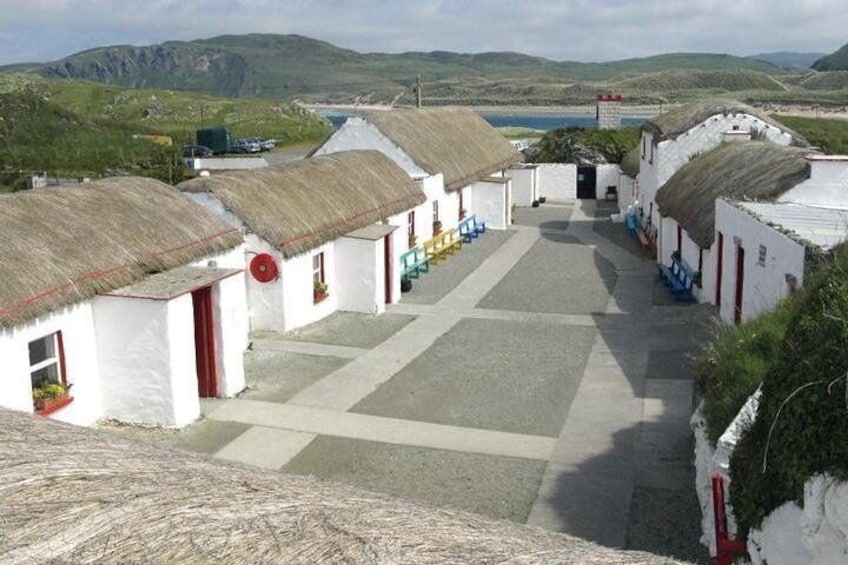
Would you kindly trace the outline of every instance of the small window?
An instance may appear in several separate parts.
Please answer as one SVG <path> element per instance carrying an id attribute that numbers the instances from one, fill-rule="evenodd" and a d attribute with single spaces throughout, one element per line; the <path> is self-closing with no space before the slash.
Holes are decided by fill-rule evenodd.
<path id="1" fill-rule="evenodd" d="M 31 383 L 33 388 L 38 388 L 49 383 L 56 383 L 65 384 L 64 365 L 61 342 L 61 333 L 57 332 L 29 343 L 29 352 Z"/>
<path id="2" fill-rule="evenodd" d="M 439 204 L 438 200 L 437 200 L 433 202 L 433 221 L 434 223 L 439 222 Z"/>
<path id="3" fill-rule="evenodd" d="M 741 129 L 739 125 L 733 125 L 732 127 L 732 131 L 739 131 Z"/>
<path id="4" fill-rule="evenodd" d="M 646 155 L 646 139 L 643 135 L 642 140 L 642 147 L 641 156 L 643 160 L 645 159 Z"/>
<path id="5" fill-rule="evenodd" d="M 328 287 L 325 280 L 324 257 L 324 253 L 321 252 L 313 256 L 313 300 L 315 304 L 322 301 L 327 297 L 328 291 Z"/>
<path id="6" fill-rule="evenodd" d="M 763 245 L 759 245 L 758 261 L 757 264 L 763 267 L 766 265 L 767 251 L 767 247 Z"/>
<path id="7" fill-rule="evenodd" d="M 415 220 L 415 210 L 408 212 L 408 224 L 407 228 L 408 240 L 408 244 L 409 248 L 415 247 L 416 243 Z"/>
<path id="8" fill-rule="evenodd" d="M 652 143 L 650 147 L 650 153 L 649 164 L 652 164 L 654 159 L 654 144 Z"/>

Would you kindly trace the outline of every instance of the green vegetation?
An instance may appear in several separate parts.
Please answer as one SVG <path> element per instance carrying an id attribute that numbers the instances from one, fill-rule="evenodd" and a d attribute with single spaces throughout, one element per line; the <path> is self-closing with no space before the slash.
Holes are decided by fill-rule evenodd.
<path id="1" fill-rule="evenodd" d="M 722 325 L 718 326 L 715 338 L 700 354 L 694 363 L 694 371 L 697 394 L 704 400 L 703 409 L 709 439 L 715 445 L 747 400 L 761 384 L 765 376 L 778 360 L 782 343 L 793 308 L 791 302 L 784 302 L 780 307 L 740 326 Z"/>
<path id="2" fill-rule="evenodd" d="M 0 176 L 0 190 L 23 187 L 23 177 L 31 171 L 44 171 L 57 176 L 99 176 L 119 174 L 138 174 L 173 181 L 182 179 L 183 166 L 179 150 L 182 143 L 193 143 L 194 131 L 200 124 L 201 116 L 205 125 L 219 124 L 229 126 L 235 136 L 261 136 L 277 139 L 279 145 L 313 142 L 325 137 L 331 129 L 327 122 L 296 104 L 252 99 L 224 99 L 189 93 L 148 89 L 134 90 L 74 80 L 46 80 L 33 75 L 0 75 Z M 162 135 L 173 137 L 174 147 L 164 147 L 143 139 L 132 138 L 135 134 Z"/>
<path id="3" fill-rule="evenodd" d="M 538 154 L 532 159 L 536 162 L 578 162 L 587 158 L 592 161 L 591 154 L 600 154 L 608 163 L 621 163 L 625 155 L 638 144 L 640 137 L 640 127 L 624 127 L 623 128 L 603 130 L 591 128 L 560 128 L 547 132 L 537 144 Z"/>
<path id="4" fill-rule="evenodd" d="M 848 154 L 848 121 L 838 119 L 812 118 L 785 116 L 771 116 L 800 134 L 814 146 L 821 148 L 826 154 Z"/>
<path id="5" fill-rule="evenodd" d="M 813 64 L 812 68 L 819 71 L 829 71 L 848 70 L 848 43 L 835 52 L 820 59 Z"/>
<path id="6" fill-rule="evenodd" d="M 764 517 L 786 501 L 803 502 L 803 484 L 815 474 L 826 473 L 843 480 L 848 478 L 848 412 L 846 408 L 846 392 L 848 384 L 848 249 L 843 245 L 834 252 L 834 258 L 825 262 L 815 275 L 809 278 L 789 316 L 784 340 L 765 376 L 756 422 L 742 434 L 731 461 L 731 500 L 736 518 L 743 532 L 759 525 Z"/>

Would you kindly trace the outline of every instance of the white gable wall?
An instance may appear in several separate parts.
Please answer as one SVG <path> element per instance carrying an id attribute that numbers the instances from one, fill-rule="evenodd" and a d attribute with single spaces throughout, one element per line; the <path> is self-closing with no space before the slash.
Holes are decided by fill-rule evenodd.
<path id="1" fill-rule="evenodd" d="M 539 186 L 539 192 L 540 196 L 544 196 L 549 201 L 562 201 L 571 200 L 576 198 L 577 175 L 577 166 L 573 164 L 546 164 L 538 164 Z"/>
<path id="2" fill-rule="evenodd" d="M 338 308 L 341 310 L 374 314 L 382 314 L 385 310 L 385 284 L 384 243 L 383 239 L 375 241 L 345 237 L 341 237 L 335 242 L 336 270 L 336 280 L 344 283 L 337 287 Z"/>
<path id="3" fill-rule="evenodd" d="M 619 191 L 619 179 L 621 172 L 619 165 L 615 164 L 600 164 L 596 166 L 596 198 L 603 201 L 606 197 L 608 187 L 615 187 L 616 193 Z"/>
<path id="4" fill-rule="evenodd" d="M 779 197 L 777 202 L 790 202 L 807 205 L 839 209 L 848 209 L 848 157 L 840 156 L 811 156 L 807 158 L 811 165 L 811 174 L 810 178 L 800 183 Z"/>
<path id="5" fill-rule="evenodd" d="M 475 205 L 473 212 L 480 220 L 485 221 L 487 228 L 496 229 L 507 229 L 511 223 L 511 205 L 512 201 L 511 186 L 511 180 L 505 183 L 481 182 L 470 185 Z"/>
<path id="6" fill-rule="evenodd" d="M 736 256 L 737 242 L 745 251 L 742 302 L 742 320 L 747 320 L 765 311 L 773 309 L 778 302 L 789 295 L 789 286 L 786 280 L 786 274 L 794 276 L 799 286 L 803 284 L 805 264 L 805 247 L 741 210 L 723 200 L 717 200 L 716 205 L 716 230 L 724 235 L 723 268 L 720 314 L 725 321 L 734 321 L 736 277 Z M 766 257 L 763 265 L 759 263 L 759 245 L 766 247 Z"/>
<path id="7" fill-rule="evenodd" d="M 531 206 L 533 202 L 539 200 L 540 194 L 539 195 L 538 170 L 534 167 L 519 167 L 510 169 L 508 173 L 513 182 L 512 192 L 513 196 L 513 202 L 518 206 Z"/>
<path id="8" fill-rule="evenodd" d="M 2 362 L 4 379 L 0 391 L 0 406 L 26 412 L 33 412 L 32 390 L 29 366 L 29 342 L 61 330 L 63 336 L 67 382 L 73 385 L 70 392 L 75 401 L 49 416 L 54 419 L 78 425 L 92 425 L 102 414 L 99 371 L 91 300 L 74 304 L 12 328 L 0 330 L 0 358 Z"/>
<path id="9" fill-rule="evenodd" d="M 339 289 L 336 273 L 335 247 L 334 242 L 328 242 L 315 249 L 288 259 L 281 266 L 283 274 L 283 307 L 286 314 L 284 331 L 288 331 L 317 321 L 333 313 L 338 309 Z M 328 296 L 321 302 L 315 304 L 313 300 L 313 256 L 320 252 L 324 252 L 324 262 L 325 282 L 328 288 Z"/>

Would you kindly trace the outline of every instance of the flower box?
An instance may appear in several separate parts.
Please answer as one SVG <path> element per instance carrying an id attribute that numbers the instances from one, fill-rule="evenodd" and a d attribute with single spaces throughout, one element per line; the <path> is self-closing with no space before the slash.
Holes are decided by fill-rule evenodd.
<path id="1" fill-rule="evenodd" d="M 72 402 L 73 400 L 69 393 L 70 385 L 66 385 L 53 382 L 45 383 L 33 389 L 33 406 L 36 414 L 44 416 L 51 414 L 63 408 Z"/>

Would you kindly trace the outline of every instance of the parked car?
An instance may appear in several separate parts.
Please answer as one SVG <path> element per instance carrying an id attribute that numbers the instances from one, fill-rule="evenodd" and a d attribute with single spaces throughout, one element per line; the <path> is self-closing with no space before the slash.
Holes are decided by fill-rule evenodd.
<path id="1" fill-rule="evenodd" d="M 213 155 L 213 150 L 205 146 L 199 145 L 184 145 L 182 149 L 182 153 L 184 158 L 202 157 L 208 157 Z"/>
<path id="2" fill-rule="evenodd" d="M 258 137 L 253 137 L 244 139 L 249 142 L 257 143 L 262 151 L 269 151 L 275 147 L 275 140 Z"/>
<path id="3" fill-rule="evenodd" d="M 259 144 L 245 139 L 237 139 L 233 144 L 229 150 L 233 153 L 257 153 L 261 151 L 261 148 Z"/>

